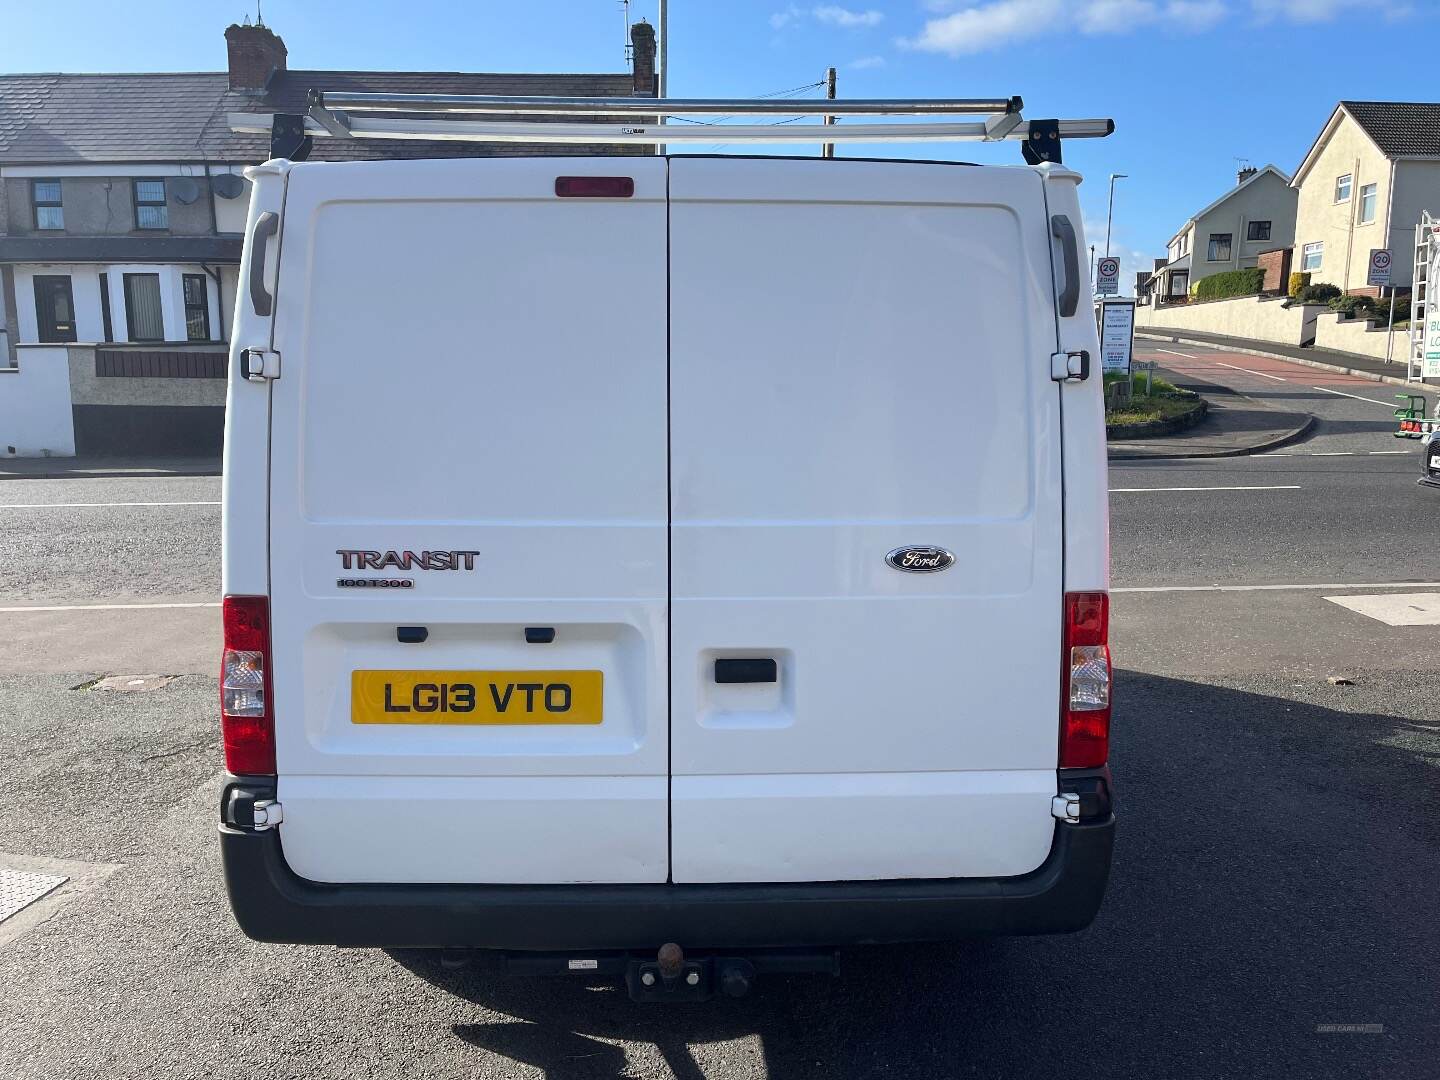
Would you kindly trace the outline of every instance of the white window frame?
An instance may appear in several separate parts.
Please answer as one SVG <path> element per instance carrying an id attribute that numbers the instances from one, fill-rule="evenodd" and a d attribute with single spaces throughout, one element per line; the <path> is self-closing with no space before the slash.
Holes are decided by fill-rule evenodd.
<path id="1" fill-rule="evenodd" d="M 1311 272 L 1321 270 L 1323 263 L 1324 241 L 1305 243 L 1302 248 L 1301 272 Z M 1315 257 L 1314 265 L 1310 265 L 1310 260 L 1312 253 Z"/>
<path id="2" fill-rule="evenodd" d="M 1375 221 L 1378 207 L 1378 183 L 1370 183 L 1362 185 L 1359 189 L 1359 197 L 1357 201 L 1357 224 L 1370 224 Z M 1370 203 L 1370 216 L 1365 218 L 1366 200 L 1368 196 Z"/>
<path id="3" fill-rule="evenodd" d="M 1336 177 L 1334 193 L 1334 203 L 1339 204 L 1349 202 L 1353 191 L 1353 174 L 1347 173 Z M 1340 194 L 1343 186 L 1344 194 Z"/>

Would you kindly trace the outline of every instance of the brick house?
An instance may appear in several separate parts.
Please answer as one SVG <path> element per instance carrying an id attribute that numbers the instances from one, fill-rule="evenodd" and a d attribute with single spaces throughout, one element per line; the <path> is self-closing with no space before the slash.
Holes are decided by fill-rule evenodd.
<path id="1" fill-rule="evenodd" d="M 270 156 L 268 137 L 231 132 L 228 113 L 304 113 L 307 91 L 622 97 L 655 95 L 655 31 L 643 21 L 632 28 L 633 71 L 604 74 L 512 74 L 290 70 L 284 40 L 264 25 L 230 25 L 225 31 L 227 70 L 198 73 L 0 75 L 0 454 L 23 452 L 24 439 L 6 436 L 7 419 L 21 412 L 19 375 L 30 347 L 68 348 L 75 446 L 79 453 L 217 451 L 223 416 L 225 349 L 234 302 L 248 191 L 241 170 Z M 651 153 L 650 148 L 467 143 L 448 141 L 316 139 L 310 160 L 465 157 L 499 154 Z"/>

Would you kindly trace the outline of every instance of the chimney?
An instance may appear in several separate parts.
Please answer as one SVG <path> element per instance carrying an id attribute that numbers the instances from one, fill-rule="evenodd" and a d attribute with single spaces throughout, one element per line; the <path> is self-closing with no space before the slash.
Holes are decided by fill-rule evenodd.
<path id="1" fill-rule="evenodd" d="M 1245 183 L 1258 172 L 1258 169 L 1252 166 L 1245 166 L 1238 171 L 1237 178 L 1237 185 Z"/>
<path id="2" fill-rule="evenodd" d="M 228 55 L 229 88 L 257 93 L 264 91 L 275 72 L 286 70 L 287 49 L 281 38 L 263 24 L 249 25 L 231 24 L 225 31 Z"/>
<path id="3" fill-rule="evenodd" d="M 632 25 L 630 32 L 632 47 L 633 79 L 633 88 L 632 92 L 634 96 L 657 96 L 656 67 L 656 34 L 654 28 L 643 20 Z"/>

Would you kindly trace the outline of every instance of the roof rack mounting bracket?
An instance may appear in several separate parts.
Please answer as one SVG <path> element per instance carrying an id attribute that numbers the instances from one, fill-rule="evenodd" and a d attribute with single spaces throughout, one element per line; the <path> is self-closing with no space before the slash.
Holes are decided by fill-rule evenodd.
<path id="1" fill-rule="evenodd" d="M 287 159 L 291 161 L 303 161 L 308 158 L 314 141 L 306 130 L 305 116 L 301 114 L 275 113 L 272 119 L 270 131 L 271 139 L 270 158 L 275 159 Z"/>
<path id="2" fill-rule="evenodd" d="M 338 138 L 349 138 L 353 137 L 349 115 L 342 111 L 329 109 L 324 105 L 324 94 L 312 89 L 307 93 L 307 115 L 321 125 L 329 135 Z"/>
<path id="3" fill-rule="evenodd" d="M 1060 122 L 1058 119 L 1031 119 L 1028 124 L 1028 137 L 1021 147 L 1024 159 L 1028 164 L 1037 165 L 1048 162 L 1058 164 L 1063 162 Z"/>

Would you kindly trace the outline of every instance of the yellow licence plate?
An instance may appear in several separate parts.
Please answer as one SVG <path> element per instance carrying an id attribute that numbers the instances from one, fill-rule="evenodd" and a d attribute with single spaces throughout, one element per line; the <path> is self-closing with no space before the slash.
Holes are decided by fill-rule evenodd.
<path id="1" fill-rule="evenodd" d="M 357 670 L 352 672 L 352 723 L 359 724 L 562 725 L 599 725 L 602 721 L 603 673 L 597 670 L 563 671 L 429 671 Z"/>

